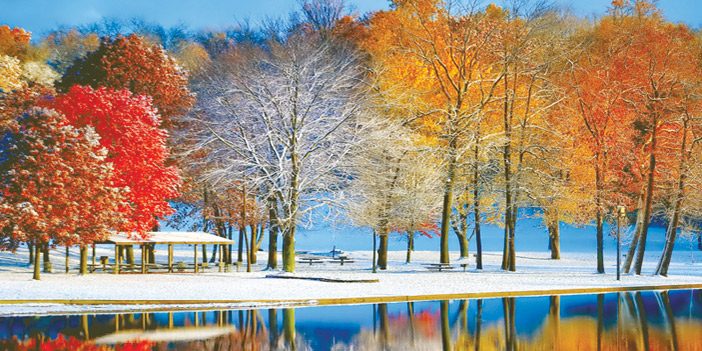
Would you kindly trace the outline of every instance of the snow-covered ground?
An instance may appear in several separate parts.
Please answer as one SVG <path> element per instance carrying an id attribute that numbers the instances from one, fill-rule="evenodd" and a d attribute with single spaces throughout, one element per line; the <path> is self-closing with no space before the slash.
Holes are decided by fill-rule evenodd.
<path id="1" fill-rule="evenodd" d="M 350 299 L 388 297 L 422 297 L 437 299 L 436 295 L 449 295 L 532 291 L 536 294 L 551 290 L 596 289 L 615 287 L 660 286 L 702 284 L 702 271 L 698 263 L 691 263 L 689 251 L 676 252 L 667 277 L 652 276 L 660 251 L 650 250 L 646 258 L 642 276 L 623 275 L 621 281 L 615 281 L 616 258 L 609 253 L 606 257 L 606 274 L 595 274 L 595 253 L 564 252 L 561 260 L 551 260 L 548 252 L 517 252 L 517 272 L 505 272 L 500 269 L 501 252 L 485 252 L 483 271 L 476 270 L 473 256 L 465 273 L 460 266 L 453 270 L 439 272 L 426 270 L 424 263 L 438 263 L 439 257 L 437 251 L 417 251 L 412 254 L 412 264 L 404 264 L 406 252 L 392 250 L 389 255 L 389 270 L 371 273 L 371 251 L 346 251 L 355 261 L 342 266 L 332 262 L 310 265 L 298 262 L 294 276 L 356 280 L 378 279 L 376 283 L 339 283 L 294 279 L 273 279 L 265 276 L 280 273 L 265 270 L 266 252 L 258 252 L 258 262 L 249 274 L 243 265 L 239 272 L 221 273 L 215 268 L 206 273 L 150 274 L 127 274 L 115 275 L 102 272 L 81 276 L 76 273 L 78 250 L 73 248 L 70 253 L 72 272 L 64 274 L 65 251 L 59 248 L 52 253 L 53 273 L 42 273 L 40 281 L 32 280 L 32 268 L 28 263 L 28 251 L 23 245 L 16 254 L 0 252 L 0 300 L 8 300 L 0 304 L 0 315 L 16 314 L 91 311 L 108 311 L 153 308 L 169 305 L 173 308 L 193 308 L 192 303 L 202 303 L 203 309 L 214 303 L 216 307 L 254 307 L 264 302 L 282 303 L 290 301 L 312 304 L 323 302 L 349 303 L 362 301 Z M 93 305 L 84 306 L 48 303 L 44 300 L 100 300 L 106 303 L 100 307 Z M 176 260 L 192 262 L 193 248 L 179 245 L 175 251 Z M 112 246 L 98 246 L 97 255 L 113 256 Z M 166 249 L 157 247 L 157 262 L 167 262 Z M 137 300 L 149 304 L 140 306 L 119 304 L 128 300 Z M 29 304 L 6 303 L 19 300 L 42 300 Z M 452 263 L 458 258 L 458 252 L 451 252 Z"/>

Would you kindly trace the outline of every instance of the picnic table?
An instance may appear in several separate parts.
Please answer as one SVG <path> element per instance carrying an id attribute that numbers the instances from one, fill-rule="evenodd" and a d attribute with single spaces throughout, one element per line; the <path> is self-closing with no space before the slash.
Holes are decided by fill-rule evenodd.
<path id="1" fill-rule="evenodd" d="M 309 265 L 313 265 L 315 263 L 323 263 L 324 261 L 319 258 L 313 257 L 301 257 L 303 258 L 298 258 L 299 261 L 309 263 Z"/>
<path id="2" fill-rule="evenodd" d="M 424 264 L 428 270 L 436 270 L 441 271 L 445 269 L 454 269 L 455 267 L 450 265 L 449 263 L 428 263 Z"/>
<path id="3" fill-rule="evenodd" d="M 339 256 L 337 257 L 333 257 L 331 260 L 331 262 L 338 263 L 340 263 L 340 265 L 344 265 L 344 262 L 351 263 L 355 262 L 347 256 Z"/>

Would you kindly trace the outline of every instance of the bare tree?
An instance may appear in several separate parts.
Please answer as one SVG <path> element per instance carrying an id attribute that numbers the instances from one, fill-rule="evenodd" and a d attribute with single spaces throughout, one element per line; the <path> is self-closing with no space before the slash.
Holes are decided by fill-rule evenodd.
<path id="1" fill-rule="evenodd" d="M 440 211 L 441 177 L 443 170 L 429 152 L 428 147 L 420 145 L 418 135 L 402 123 L 402 119 L 376 115 L 365 120 L 364 124 L 366 131 L 363 141 L 359 143 L 360 151 L 354 154 L 353 163 L 354 175 L 349 190 L 350 197 L 345 203 L 348 209 L 347 216 L 353 224 L 370 227 L 379 235 L 380 243 L 378 250 L 377 266 L 382 270 L 387 269 L 387 257 L 388 241 L 391 230 L 406 233 L 408 240 L 407 262 L 409 262 L 413 244 L 414 235 L 422 225 L 435 222 Z"/>
<path id="2" fill-rule="evenodd" d="M 263 47 L 239 47 L 213 64 L 206 77 L 197 87 L 198 107 L 191 120 L 196 127 L 190 135 L 198 144 L 189 151 L 208 150 L 207 157 L 212 166 L 208 176 L 215 184 L 247 183 L 250 190 L 273 205 L 277 226 L 283 236 L 283 270 L 294 272 L 294 236 L 300 219 L 315 209 L 326 204 L 346 179 L 343 168 L 356 137 L 354 119 L 364 107 L 362 74 L 357 65 L 357 56 L 350 49 L 337 46 L 314 35 L 293 34 L 282 40 L 271 40 Z"/>

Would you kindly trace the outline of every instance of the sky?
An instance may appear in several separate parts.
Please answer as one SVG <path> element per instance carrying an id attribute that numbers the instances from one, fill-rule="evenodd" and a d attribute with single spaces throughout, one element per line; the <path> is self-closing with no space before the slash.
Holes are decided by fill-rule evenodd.
<path id="1" fill-rule="evenodd" d="M 36 38 L 59 26 L 76 26 L 98 21 L 104 17 L 121 19 L 142 18 L 148 22 L 155 22 L 167 27 L 185 23 L 190 29 L 224 28 L 246 19 L 255 22 L 267 18 L 275 18 L 283 16 L 298 8 L 298 0 L 117 0 L 0 0 L 0 25 L 6 24 L 12 27 L 20 27 L 32 32 Z M 702 25 L 702 0 L 658 0 L 658 7 L 662 9 L 665 17 L 674 22 L 683 22 L 697 29 Z M 580 16 L 602 15 L 612 0 L 557 0 L 560 4 L 570 5 Z M 348 0 L 356 9 L 357 14 L 388 8 L 389 0 Z M 492 1 L 485 0 L 486 4 Z"/>

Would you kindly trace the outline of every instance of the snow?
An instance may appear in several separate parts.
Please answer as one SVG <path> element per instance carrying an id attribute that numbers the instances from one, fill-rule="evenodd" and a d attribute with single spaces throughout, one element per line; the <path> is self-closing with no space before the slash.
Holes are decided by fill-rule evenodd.
<path id="1" fill-rule="evenodd" d="M 647 253 L 642 276 L 622 275 L 622 281 L 616 281 L 616 256 L 606 255 L 606 274 L 596 274 L 595 253 L 563 252 L 561 260 L 551 260 L 548 252 L 517 252 L 517 272 L 505 272 L 500 269 L 501 252 L 484 252 L 484 270 L 476 270 L 473 256 L 465 273 L 458 263 L 458 252 L 451 252 L 451 261 L 456 264 L 456 269 L 439 272 L 427 270 L 424 264 L 438 262 L 439 254 L 435 251 L 417 251 L 412 254 L 412 264 L 405 264 L 405 251 L 390 251 L 388 270 L 371 273 L 372 251 L 345 251 L 355 262 L 342 265 L 332 262 L 311 265 L 297 262 L 295 274 L 284 273 L 285 276 L 325 278 L 348 280 L 380 280 L 376 283 L 338 283 L 296 279 L 272 279 L 265 276 L 277 273 L 266 269 L 266 252 L 258 252 L 258 263 L 252 266 L 252 272 L 246 273 L 246 264 L 240 267 L 239 272 L 219 273 L 216 266 L 208 272 L 199 274 L 186 273 L 164 274 L 114 274 L 99 272 L 80 277 L 76 272 L 78 249 L 71 249 L 71 273 L 64 274 L 65 250 L 59 249 L 52 251 L 53 273 L 42 273 L 40 281 L 32 280 L 32 268 L 28 263 L 28 251 L 23 245 L 16 254 L 0 252 L 0 301 L 0 315 L 13 315 L 85 312 L 95 313 L 133 310 L 219 308 L 243 308 L 262 307 L 280 304 L 355 303 L 354 298 L 369 298 L 406 297 L 420 299 L 438 299 L 437 295 L 463 295 L 471 298 L 471 294 L 525 292 L 541 296 L 546 291 L 568 289 L 597 289 L 617 287 L 665 286 L 702 284 L 702 271 L 699 264 L 690 262 L 689 251 L 675 252 L 668 277 L 651 276 L 660 252 L 653 249 Z M 175 245 L 175 260 L 192 261 L 193 248 L 186 245 Z M 98 245 L 97 256 L 106 255 L 112 257 L 114 250 L 112 245 Z M 167 249 L 157 247 L 156 262 L 165 262 L 167 255 Z"/>

